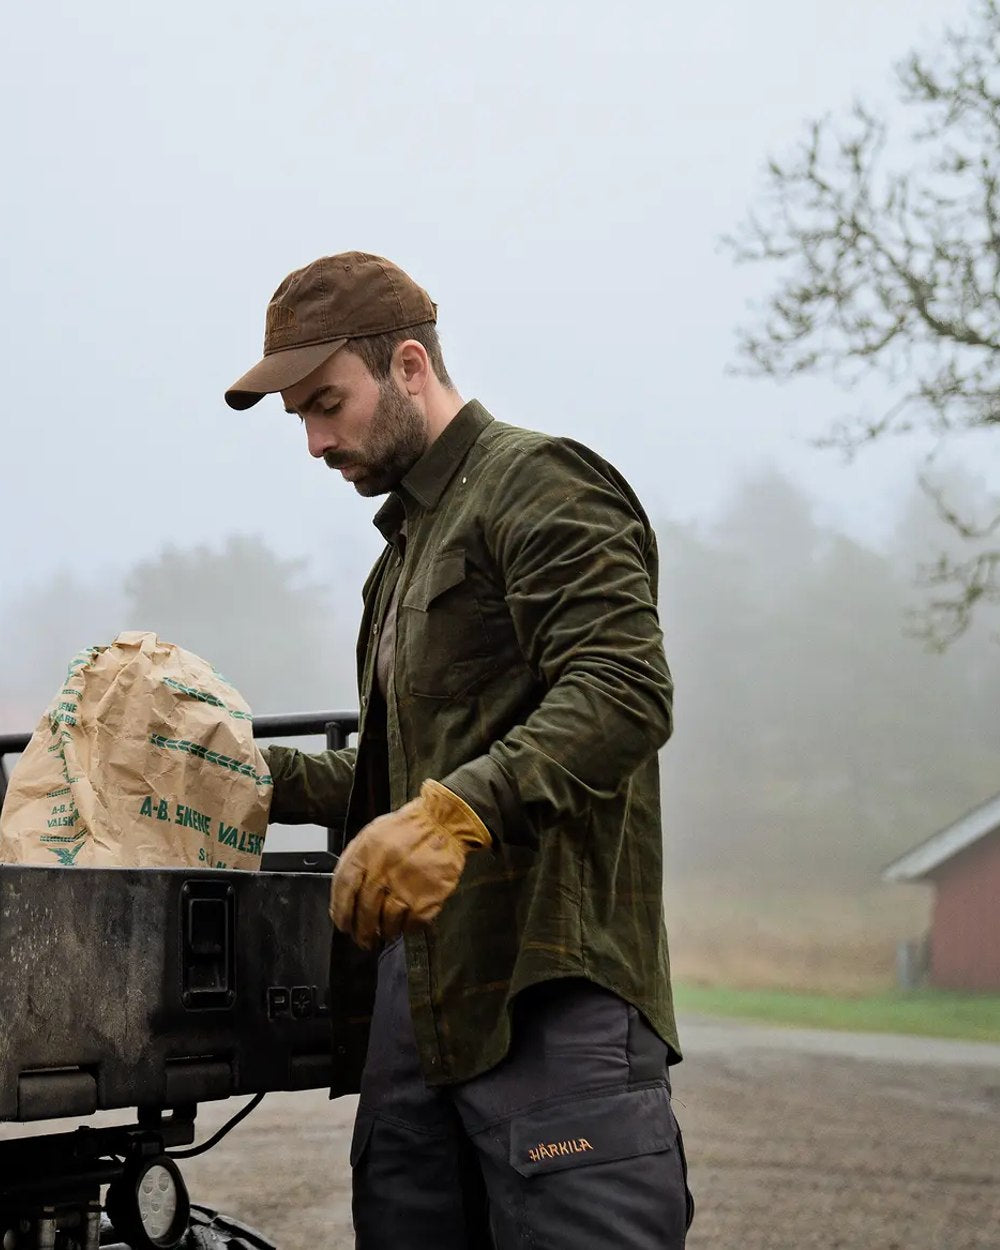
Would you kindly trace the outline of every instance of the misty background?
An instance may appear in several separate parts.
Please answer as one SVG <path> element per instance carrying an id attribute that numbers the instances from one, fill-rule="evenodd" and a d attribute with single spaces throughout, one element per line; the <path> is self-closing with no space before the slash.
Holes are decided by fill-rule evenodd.
<path id="1" fill-rule="evenodd" d="M 0 454 L 0 732 L 32 729 L 79 648 L 143 628 L 211 659 L 261 713 L 354 707 L 353 652 L 362 581 L 380 546 L 368 502 L 307 456 L 300 427 L 274 400 L 237 415 L 222 402 L 223 389 L 259 357 L 265 303 L 284 274 L 321 254 L 356 248 L 391 256 L 431 292 L 451 376 L 501 419 L 581 439 L 615 462 L 642 497 L 661 541 L 661 615 L 677 687 L 677 733 L 663 756 L 667 883 L 680 968 L 708 979 L 748 940 L 789 977 L 771 942 L 778 930 L 795 950 L 800 980 L 831 980 L 830 949 L 852 944 L 873 978 L 889 976 L 894 938 L 918 933 L 927 899 L 879 885 L 878 868 L 1000 788 L 996 619 L 985 614 L 942 656 L 915 638 L 919 566 L 954 543 L 915 481 L 927 445 L 886 442 L 848 464 L 811 444 L 858 399 L 819 379 L 785 386 L 735 375 L 735 326 L 761 296 L 763 275 L 735 267 L 718 242 L 753 205 L 766 155 L 795 141 L 805 118 L 841 108 L 858 94 L 892 112 L 891 65 L 913 45 L 927 47 L 968 8 L 942 0 L 877 0 L 873 3 L 566 4 L 299 3 L 181 3 L 161 12 L 122 3 L 22 5 L 8 20 L 0 67 L 6 172 L 0 191 L 6 398 Z M 1000 478 L 994 449 L 974 441 L 937 462 L 952 497 L 987 507 Z"/>

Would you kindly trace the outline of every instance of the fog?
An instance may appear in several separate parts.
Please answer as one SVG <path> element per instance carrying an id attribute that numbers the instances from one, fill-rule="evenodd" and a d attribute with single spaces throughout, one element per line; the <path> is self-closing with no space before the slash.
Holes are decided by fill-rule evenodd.
<path id="1" fill-rule="evenodd" d="M 574 435 L 612 457 L 655 514 L 691 520 L 714 512 L 743 472 L 769 461 L 792 472 L 846 528 L 884 532 L 912 469 L 913 451 L 878 449 L 851 470 L 807 444 L 845 406 L 842 394 L 822 383 L 780 389 L 728 375 L 737 320 L 760 293 L 761 275 L 735 270 L 717 243 L 752 203 L 767 153 L 793 143 L 805 117 L 847 105 L 854 93 L 891 100 L 890 65 L 915 42 L 929 43 L 965 6 L 936 0 L 884 0 L 866 7 L 863 41 L 852 6 L 723 0 L 704 8 L 656 3 L 436 4 L 180 3 L 158 12 L 111 0 L 95 7 L 54 2 L 20 6 L 8 22 L 0 81 L 7 175 L 0 189 L 6 396 L 0 514 L 9 548 L 0 577 L 6 593 L 69 565 L 91 575 L 109 564 L 125 567 L 170 540 L 186 545 L 234 532 L 261 532 L 282 555 L 312 555 L 325 578 L 355 580 L 377 545 L 364 505 L 305 457 L 299 432 L 274 403 L 237 415 L 223 406 L 222 390 L 258 357 L 266 300 L 287 271 L 319 255 L 355 247 L 388 255 L 408 269 L 436 299 L 448 362 L 459 387 L 506 420 Z"/>
<path id="2" fill-rule="evenodd" d="M 913 480 L 924 446 L 876 446 L 849 466 L 810 443 L 857 400 L 818 380 L 783 387 L 733 374 L 735 326 L 762 292 L 763 275 L 736 269 L 717 243 L 751 205 L 766 155 L 795 141 L 804 119 L 864 97 L 889 103 L 891 63 L 966 11 L 942 0 L 884 0 L 864 7 L 865 38 L 859 40 L 857 6 L 726 0 L 707 6 L 630 3 L 309 5 L 287 4 L 22 5 L 9 20 L 0 85 L 8 176 L 1 189 L 6 397 L 1 451 L 0 730 L 31 729 L 79 647 L 148 627 L 221 667 L 260 713 L 354 706 L 353 647 L 362 580 L 381 543 L 370 521 L 375 508 L 307 455 L 299 427 L 272 401 L 238 415 L 223 404 L 223 389 L 258 357 L 267 297 L 287 271 L 321 254 L 358 247 L 388 255 L 408 269 L 438 303 L 446 360 L 460 390 L 502 419 L 580 438 L 617 463 L 642 497 L 661 539 L 661 612 L 677 686 L 677 732 L 662 758 L 668 881 L 681 917 L 686 898 L 861 896 L 877 887 L 878 867 L 997 789 L 997 623 L 984 618 L 943 657 L 910 635 L 923 600 L 915 570 L 948 540 Z M 944 467 L 963 502 L 976 502 L 996 487 L 995 458 L 959 454 Z"/>

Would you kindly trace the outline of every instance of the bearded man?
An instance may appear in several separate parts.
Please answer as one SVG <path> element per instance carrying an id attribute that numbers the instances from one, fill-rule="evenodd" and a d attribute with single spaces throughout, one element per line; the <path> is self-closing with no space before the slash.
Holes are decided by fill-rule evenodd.
<path id="1" fill-rule="evenodd" d="M 475 400 L 463 401 L 444 366 L 432 300 L 408 275 L 383 257 L 351 252 L 317 260 L 284 279 L 267 308 L 264 357 L 225 394 L 240 410 L 275 392 L 303 426 L 309 450 L 367 497 L 388 494 L 374 521 L 387 543 L 364 587 L 358 655 L 360 716 L 357 747 L 313 754 L 271 746 L 272 820 L 346 824 L 347 843 L 332 882 L 335 1095 L 361 1089 L 352 1148 L 354 1218 L 359 1250 L 404 1250 L 681 1248 L 692 1212 L 682 1142 L 671 1107 L 668 1067 L 679 1060 L 664 923 L 657 751 L 670 736 L 672 687 L 657 617 L 655 536 L 636 496 L 617 470 L 580 443 L 502 424 Z"/>

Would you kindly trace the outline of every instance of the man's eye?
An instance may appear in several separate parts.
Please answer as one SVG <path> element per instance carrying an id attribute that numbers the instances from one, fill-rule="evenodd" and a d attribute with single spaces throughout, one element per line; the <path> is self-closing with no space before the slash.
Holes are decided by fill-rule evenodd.
<path id="1" fill-rule="evenodd" d="M 341 404 L 339 401 L 331 405 L 322 408 L 323 415 L 330 415 L 340 409 Z"/>

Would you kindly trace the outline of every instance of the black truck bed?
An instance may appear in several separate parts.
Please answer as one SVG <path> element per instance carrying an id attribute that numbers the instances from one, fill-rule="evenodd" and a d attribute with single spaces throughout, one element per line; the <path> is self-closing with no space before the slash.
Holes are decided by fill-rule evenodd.
<path id="1" fill-rule="evenodd" d="M 144 1106 L 166 1107 L 264 1090 L 311 1088 L 330 1083 L 328 874 L 323 873 L 0 866 L 0 1120 L 26 1120 L 89 1114 L 99 1109 Z"/>
<path id="2" fill-rule="evenodd" d="M 326 853 L 265 853 L 260 873 L 183 868 L 137 869 L 0 865 L 0 1120 L 33 1120 L 85 1115 L 101 1109 L 176 1107 L 237 1094 L 328 1086 L 331 1075 L 328 896 L 331 870 L 341 846 L 342 829 L 330 828 Z M 327 747 L 342 747 L 358 725 L 355 711 L 255 717 L 254 737 L 324 736 Z M 6 789 L 5 756 L 24 751 L 29 735 L 0 734 L 0 802 Z"/>

